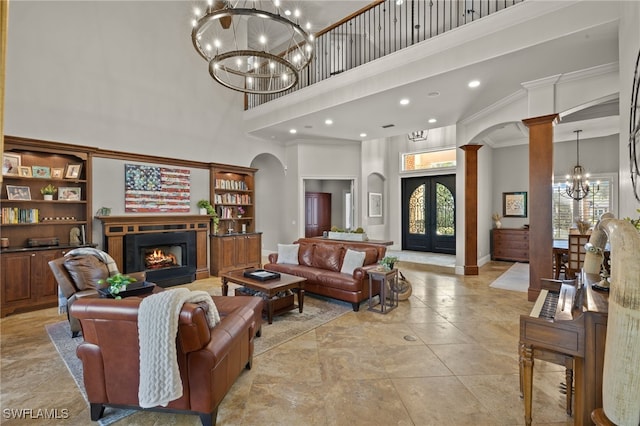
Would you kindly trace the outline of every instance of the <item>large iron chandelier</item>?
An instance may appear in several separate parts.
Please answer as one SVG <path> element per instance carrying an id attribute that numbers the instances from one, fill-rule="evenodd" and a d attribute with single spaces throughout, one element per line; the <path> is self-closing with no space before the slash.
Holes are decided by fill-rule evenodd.
<path id="1" fill-rule="evenodd" d="M 589 175 L 580 164 L 579 159 L 579 133 L 583 130 L 576 130 L 576 143 L 577 161 L 573 169 L 572 173 L 566 176 L 566 194 L 570 197 L 577 201 L 581 200 L 589 194 L 590 190 L 588 179 Z"/>
<path id="2" fill-rule="evenodd" d="M 209 64 L 209 73 L 219 83 L 231 89 L 246 93 L 257 94 L 274 94 L 290 89 L 298 83 L 300 71 L 307 67 L 313 56 L 313 37 L 308 35 L 299 24 L 280 14 L 280 0 L 269 1 L 207 0 L 204 9 L 194 8 L 195 17 L 192 22 L 193 27 L 191 35 L 193 44 L 197 51 Z M 285 15 L 292 15 L 298 21 L 300 12 L 286 10 Z"/>

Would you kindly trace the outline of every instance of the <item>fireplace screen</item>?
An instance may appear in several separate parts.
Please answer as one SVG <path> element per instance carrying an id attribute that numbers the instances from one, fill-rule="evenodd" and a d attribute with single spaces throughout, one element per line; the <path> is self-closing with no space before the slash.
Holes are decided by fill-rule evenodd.
<path id="1" fill-rule="evenodd" d="M 179 245 L 173 245 L 171 246 L 161 246 L 157 247 L 143 248 L 141 253 L 144 260 L 145 269 L 158 269 L 182 266 L 182 247 Z"/>

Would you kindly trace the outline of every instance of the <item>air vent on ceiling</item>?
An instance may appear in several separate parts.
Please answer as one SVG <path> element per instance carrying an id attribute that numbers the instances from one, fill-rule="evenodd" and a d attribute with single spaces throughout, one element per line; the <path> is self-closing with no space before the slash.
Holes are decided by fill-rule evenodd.
<path id="1" fill-rule="evenodd" d="M 390 128 L 396 126 L 393 124 L 389 124 L 385 125 L 381 126 L 381 127 L 387 129 L 385 128 Z"/>

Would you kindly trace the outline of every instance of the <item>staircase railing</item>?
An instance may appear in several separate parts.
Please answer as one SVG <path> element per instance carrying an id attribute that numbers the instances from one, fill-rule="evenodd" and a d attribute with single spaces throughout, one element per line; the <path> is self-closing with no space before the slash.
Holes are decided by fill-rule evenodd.
<path id="1" fill-rule="evenodd" d="M 423 41 L 465 24 L 472 22 L 523 1 L 523 0 L 379 0 L 345 18 L 315 35 L 315 56 L 307 68 L 301 73 L 298 84 L 289 90 L 281 93 L 266 95 L 247 94 L 245 100 L 245 109 L 252 108 L 283 96 L 412 45 Z"/>

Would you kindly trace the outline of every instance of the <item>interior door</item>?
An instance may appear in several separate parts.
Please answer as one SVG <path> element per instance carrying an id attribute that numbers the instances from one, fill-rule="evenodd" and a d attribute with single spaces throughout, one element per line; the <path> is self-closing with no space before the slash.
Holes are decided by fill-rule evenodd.
<path id="1" fill-rule="evenodd" d="M 435 176 L 417 177 L 402 179 L 402 250 L 455 254 L 455 175 Z"/>
<path id="2" fill-rule="evenodd" d="M 322 236 L 324 231 L 329 231 L 331 228 L 331 193 L 313 192 L 305 192 L 305 237 L 308 238 L 318 236 Z"/>

